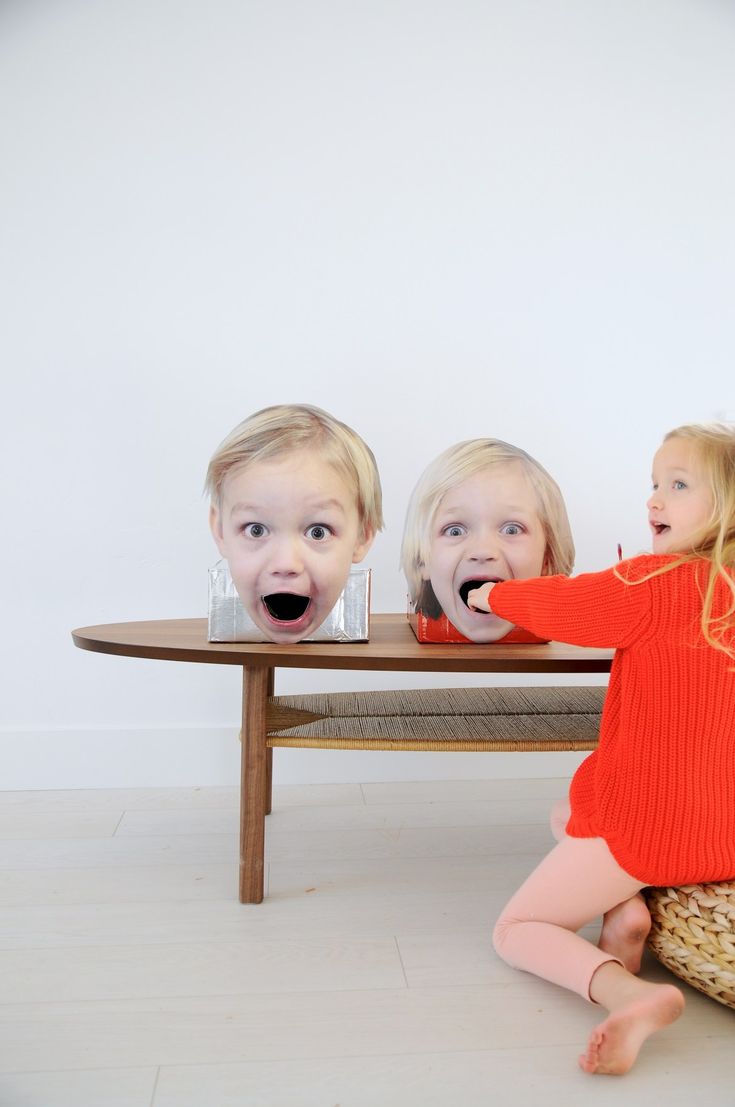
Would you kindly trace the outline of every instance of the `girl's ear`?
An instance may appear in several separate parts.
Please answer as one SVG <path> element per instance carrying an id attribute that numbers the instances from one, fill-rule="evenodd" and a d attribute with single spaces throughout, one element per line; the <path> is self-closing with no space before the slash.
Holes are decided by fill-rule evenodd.
<path id="1" fill-rule="evenodd" d="M 219 552 L 221 556 L 226 558 L 225 543 L 222 530 L 220 512 L 216 505 L 211 504 L 209 514 L 209 523 L 211 531 Z"/>
<path id="2" fill-rule="evenodd" d="M 547 542 L 543 557 L 542 565 L 540 573 L 541 576 L 550 575 L 555 575 L 558 571 L 554 566 L 554 555 L 552 550 Z"/>
<path id="3" fill-rule="evenodd" d="M 355 564 L 363 560 L 371 546 L 375 537 L 375 530 L 366 527 L 358 539 L 353 550 L 352 563 Z"/>

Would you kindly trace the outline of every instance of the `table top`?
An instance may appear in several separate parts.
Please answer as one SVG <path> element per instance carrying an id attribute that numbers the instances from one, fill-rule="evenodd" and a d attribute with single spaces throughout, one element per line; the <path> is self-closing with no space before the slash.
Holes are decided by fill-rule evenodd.
<path id="1" fill-rule="evenodd" d="M 87 650 L 118 655 L 197 663 L 238 665 L 242 666 L 440 672 L 533 672 L 596 673 L 609 671 L 613 655 L 613 650 L 572 646 L 558 643 L 538 644 L 460 644 L 418 643 L 405 615 L 395 614 L 372 614 L 370 621 L 370 641 L 350 643 L 326 642 L 283 645 L 271 643 L 220 643 L 207 641 L 207 618 L 141 621 L 85 627 L 72 631 L 74 645 Z"/>

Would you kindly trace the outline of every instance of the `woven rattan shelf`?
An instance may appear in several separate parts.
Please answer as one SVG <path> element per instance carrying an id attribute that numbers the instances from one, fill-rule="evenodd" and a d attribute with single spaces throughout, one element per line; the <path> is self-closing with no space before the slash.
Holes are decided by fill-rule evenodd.
<path id="1" fill-rule="evenodd" d="M 531 688 L 424 689 L 420 690 L 315 694 L 269 699 L 266 718 L 267 746 L 346 749 L 477 751 L 582 751 L 596 748 L 604 689 L 595 687 Z"/>

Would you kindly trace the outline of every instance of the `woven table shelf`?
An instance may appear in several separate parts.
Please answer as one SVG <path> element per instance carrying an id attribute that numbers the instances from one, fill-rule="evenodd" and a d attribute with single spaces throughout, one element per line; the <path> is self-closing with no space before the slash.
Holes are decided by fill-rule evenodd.
<path id="1" fill-rule="evenodd" d="M 272 697 L 267 704 L 267 746 L 272 747 L 312 747 L 346 749 L 493 751 L 582 751 L 597 748 L 604 687 L 506 687 L 502 688 L 462 688 L 332 693 Z"/>
<path id="2" fill-rule="evenodd" d="M 675 975 L 720 1003 L 735 1009 L 735 882 L 717 884 L 691 885 L 676 888 L 648 888 L 643 891 L 652 917 L 652 927 L 648 940 L 649 950 Z"/>

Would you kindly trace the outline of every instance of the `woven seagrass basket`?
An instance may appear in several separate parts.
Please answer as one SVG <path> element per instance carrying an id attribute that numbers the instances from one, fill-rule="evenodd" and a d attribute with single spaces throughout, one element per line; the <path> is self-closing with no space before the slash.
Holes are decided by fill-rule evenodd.
<path id="1" fill-rule="evenodd" d="M 735 881 L 721 884 L 690 885 L 677 888 L 650 887 L 643 891 L 653 920 L 648 940 L 648 948 L 669 970 L 686 982 L 721 1003 L 735 1009 Z"/>

